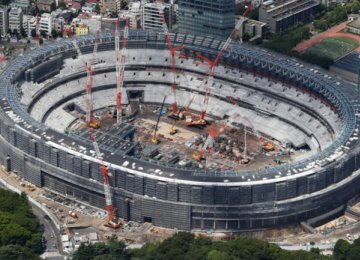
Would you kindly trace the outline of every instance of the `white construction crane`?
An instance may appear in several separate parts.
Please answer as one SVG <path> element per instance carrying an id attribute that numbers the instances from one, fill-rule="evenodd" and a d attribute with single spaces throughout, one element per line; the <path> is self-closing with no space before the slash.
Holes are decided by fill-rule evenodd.
<path id="1" fill-rule="evenodd" d="M 116 66 L 116 119 L 117 117 L 116 123 L 119 124 L 122 122 L 122 97 L 124 81 L 125 68 L 125 64 L 127 53 L 127 47 L 129 32 L 128 27 L 129 29 L 129 19 L 128 17 L 124 18 L 126 19 L 124 28 L 123 33 L 123 38 L 121 51 L 120 52 L 119 39 L 119 29 L 118 31 L 119 24 L 119 20 L 117 20 L 115 28 L 115 46 Z"/>

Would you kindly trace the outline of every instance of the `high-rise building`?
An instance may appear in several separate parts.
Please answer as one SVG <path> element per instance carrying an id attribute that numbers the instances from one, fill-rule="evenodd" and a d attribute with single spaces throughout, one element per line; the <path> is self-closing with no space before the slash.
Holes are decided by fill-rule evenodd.
<path id="1" fill-rule="evenodd" d="M 0 8 L 0 32 L 2 36 L 5 36 L 8 32 L 9 23 L 8 18 L 9 7 L 5 6 Z"/>
<path id="2" fill-rule="evenodd" d="M 9 28 L 13 33 L 15 30 L 19 33 L 21 33 L 22 26 L 23 20 L 23 15 L 22 10 L 23 9 L 14 7 L 12 8 L 11 8 L 8 15 L 9 21 Z"/>
<path id="3" fill-rule="evenodd" d="M 142 6 L 142 17 L 141 22 L 143 30 L 163 31 L 163 27 L 162 24 L 160 17 L 160 11 L 163 10 L 168 29 L 170 31 L 172 30 L 173 16 L 173 5 L 169 4 L 161 3 L 162 4 L 156 3 L 147 3 Z"/>
<path id="4" fill-rule="evenodd" d="M 207 35 L 223 39 L 228 37 L 234 28 L 235 24 L 235 0 L 179 0 L 178 3 L 179 7 L 178 12 L 178 27 L 180 33 L 188 33 L 196 35 Z"/>

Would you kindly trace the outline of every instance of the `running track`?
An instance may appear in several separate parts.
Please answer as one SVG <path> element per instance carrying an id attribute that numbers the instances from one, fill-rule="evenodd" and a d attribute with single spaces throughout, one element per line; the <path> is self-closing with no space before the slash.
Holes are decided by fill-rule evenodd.
<path id="1" fill-rule="evenodd" d="M 340 32 L 344 30 L 348 22 L 349 21 L 346 21 L 342 23 L 333 27 L 328 30 L 313 37 L 306 41 L 304 41 L 298 44 L 294 49 L 296 51 L 301 52 L 327 38 L 332 37 L 345 37 L 353 39 L 359 42 L 360 44 L 360 36 L 358 36 L 353 34 Z M 360 52 L 360 47 L 354 50 Z"/>

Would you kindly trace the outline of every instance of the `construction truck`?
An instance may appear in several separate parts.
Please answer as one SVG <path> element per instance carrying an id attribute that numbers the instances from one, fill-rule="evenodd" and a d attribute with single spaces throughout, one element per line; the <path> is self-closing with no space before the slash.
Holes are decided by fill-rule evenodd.
<path id="1" fill-rule="evenodd" d="M 108 221 L 108 222 L 104 224 L 104 226 L 109 227 L 113 229 L 117 229 L 121 227 L 121 224 L 118 220 L 114 219 L 112 221 Z"/>
<path id="2" fill-rule="evenodd" d="M 195 151 L 192 156 L 194 160 L 195 160 L 199 162 L 203 159 L 202 153 L 198 151 Z"/>
<path id="3" fill-rule="evenodd" d="M 263 142 L 263 149 L 268 152 L 276 150 L 275 149 L 275 148 L 274 144 L 273 144 L 269 142 L 265 142 L 264 144 Z"/>
<path id="4" fill-rule="evenodd" d="M 32 183 L 28 183 L 27 186 L 28 190 L 31 191 L 31 192 L 36 190 L 35 184 L 34 186 Z"/>
<path id="5" fill-rule="evenodd" d="M 99 129 L 101 125 L 100 120 L 92 120 L 89 122 L 89 126 L 94 129 Z"/>
<path id="6" fill-rule="evenodd" d="M 178 130 L 175 126 L 176 122 L 174 119 L 174 122 L 171 127 L 169 133 L 170 135 L 174 135 L 179 132 L 178 131 Z"/>

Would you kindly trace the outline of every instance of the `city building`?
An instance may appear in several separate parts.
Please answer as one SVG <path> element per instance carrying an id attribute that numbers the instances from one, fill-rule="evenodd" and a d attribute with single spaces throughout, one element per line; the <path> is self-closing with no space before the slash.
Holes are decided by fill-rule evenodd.
<path id="1" fill-rule="evenodd" d="M 115 0 L 102 0 L 101 2 L 102 4 L 101 13 L 116 12 L 117 12 L 117 1 Z"/>
<path id="2" fill-rule="evenodd" d="M 346 2 L 348 1 L 344 0 L 319 0 L 320 4 L 321 4 L 327 7 L 332 6 Z"/>
<path id="3" fill-rule="evenodd" d="M 142 6 L 141 21 L 142 28 L 145 30 L 159 31 L 163 31 L 163 27 L 162 22 L 160 18 L 160 11 L 164 11 L 165 20 L 167 24 L 168 30 L 171 31 L 172 29 L 173 17 L 173 9 L 171 4 L 167 4 L 163 3 L 160 4 L 156 3 L 147 3 Z"/>
<path id="4" fill-rule="evenodd" d="M 43 31 L 45 31 L 46 35 L 51 36 L 51 32 L 53 27 L 52 26 L 53 19 L 49 13 L 43 13 L 41 16 L 39 23 L 39 28 L 40 32 Z"/>
<path id="5" fill-rule="evenodd" d="M 257 38 L 261 38 L 264 33 L 266 27 L 266 23 L 261 22 L 256 20 L 251 19 L 247 19 L 243 22 L 242 26 L 239 31 L 239 35 L 238 37 L 242 38 L 242 37 L 245 33 L 249 35 L 251 38 L 251 40 L 253 40 Z"/>
<path id="6" fill-rule="evenodd" d="M 23 13 L 21 8 L 18 8 L 15 7 L 11 8 L 8 15 L 9 21 L 9 28 L 13 33 L 15 30 L 19 33 L 21 33 L 21 32 L 23 21 Z"/>
<path id="7" fill-rule="evenodd" d="M 360 18 L 356 18 L 358 19 L 355 19 L 351 22 L 347 24 L 346 29 L 346 31 L 354 34 L 360 35 Z"/>
<path id="8" fill-rule="evenodd" d="M 23 28 L 28 36 L 31 36 L 31 32 L 32 30 L 36 30 L 36 17 L 29 15 L 23 15 L 23 19 L 22 24 Z"/>
<path id="9" fill-rule="evenodd" d="M 89 28 L 84 24 L 80 24 L 75 27 L 75 32 L 76 36 L 78 36 L 87 35 L 89 32 Z"/>
<path id="10" fill-rule="evenodd" d="M 7 6 L 3 6 L 5 7 L 0 8 L 0 31 L 2 36 L 5 36 L 8 32 L 9 23 L 8 18 L 9 7 Z"/>
<path id="11" fill-rule="evenodd" d="M 198 35 L 211 36 L 224 39 L 228 37 L 234 28 L 235 24 L 235 13 L 234 15 L 235 4 L 235 0 L 200 0 L 196 1 L 190 0 L 178 0 L 178 28 L 180 33 L 188 33 Z"/>
<path id="12" fill-rule="evenodd" d="M 81 9 L 82 12 L 88 13 L 92 13 L 94 10 L 95 9 L 91 6 L 82 6 Z"/>
<path id="13" fill-rule="evenodd" d="M 37 4 L 39 11 L 51 12 L 55 8 L 55 4 L 54 0 L 38 0 L 37 3 Z"/>
<path id="14" fill-rule="evenodd" d="M 282 0 L 270 0 L 263 3 L 259 9 L 259 21 L 266 23 L 272 33 L 276 33 L 281 34 L 290 28 L 300 23 L 309 23 L 312 17 L 318 10 L 320 5 L 318 1 L 312 0 L 294 0 L 290 1 Z"/>
<path id="15" fill-rule="evenodd" d="M 57 17 L 52 17 L 52 29 L 56 30 L 59 34 L 62 32 L 63 32 L 65 24 L 65 20 L 64 18 L 60 16 L 55 16 Z"/>
<path id="16" fill-rule="evenodd" d="M 129 19 L 129 28 L 132 29 L 139 29 L 141 24 L 141 2 L 131 2 L 133 3 L 129 3 L 128 8 L 129 6 L 129 11 L 128 15 Z"/>
<path id="17" fill-rule="evenodd" d="M 15 0 L 12 4 L 13 7 L 17 7 L 22 9 L 24 15 L 25 14 L 31 14 L 31 11 L 32 7 L 30 1 L 31 0 Z"/>

